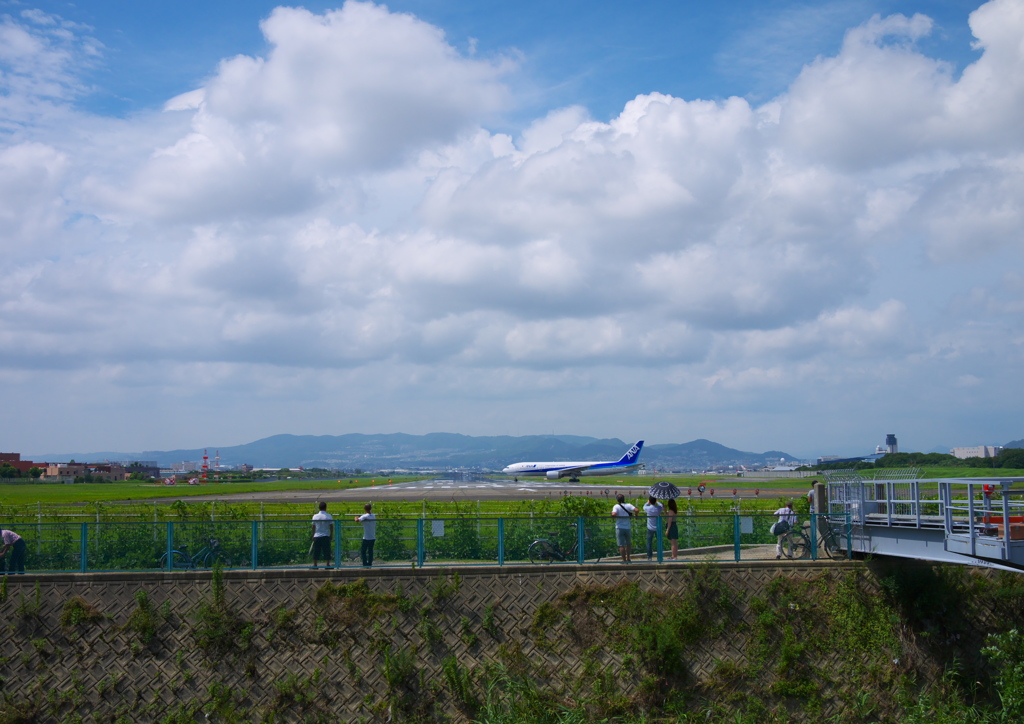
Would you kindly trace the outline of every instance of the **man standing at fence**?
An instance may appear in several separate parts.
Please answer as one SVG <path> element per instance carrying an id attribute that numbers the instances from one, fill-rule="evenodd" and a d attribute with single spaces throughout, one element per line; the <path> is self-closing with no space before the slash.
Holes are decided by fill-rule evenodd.
<path id="1" fill-rule="evenodd" d="M 375 516 L 372 512 L 372 504 L 366 503 L 364 506 L 365 513 L 355 517 L 355 521 L 363 523 L 363 537 L 360 552 L 361 559 L 363 567 L 368 567 L 372 566 L 375 540 Z"/>
<path id="2" fill-rule="evenodd" d="M 2 542 L 2 549 L 0 549 L 0 565 L 6 562 L 6 572 L 24 574 L 25 568 L 26 551 L 27 547 L 22 537 L 16 533 L 5 529 L 0 531 L 0 542 Z M 8 549 L 12 550 L 9 562 L 5 559 Z"/>
<path id="3" fill-rule="evenodd" d="M 631 562 L 632 544 L 631 517 L 639 511 L 636 507 L 626 502 L 623 494 L 618 494 L 617 503 L 613 508 L 611 516 L 615 520 L 617 544 L 623 562 Z"/>
<path id="4" fill-rule="evenodd" d="M 313 536 L 312 547 L 313 569 L 317 568 L 318 559 L 323 558 L 326 569 L 332 569 L 331 539 L 333 524 L 333 517 L 326 512 L 327 504 L 324 500 L 319 505 L 319 511 L 312 517 L 312 530 Z"/>
<path id="5" fill-rule="evenodd" d="M 788 558 L 792 558 L 793 546 L 792 532 L 797 523 L 797 516 L 793 508 L 793 501 L 788 501 L 784 506 L 775 511 L 774 515 L 779 516 L 777 521 L 772 527 L 773 533 L 777 536 L 776 559 L 780 559 L 784 555 Z M 787 547 L 785 552 L 783 548 L 784 542 Z"/>

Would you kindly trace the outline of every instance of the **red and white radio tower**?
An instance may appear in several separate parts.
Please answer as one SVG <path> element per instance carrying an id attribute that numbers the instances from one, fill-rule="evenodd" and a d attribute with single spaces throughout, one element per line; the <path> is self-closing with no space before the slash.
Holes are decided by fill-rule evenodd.
<path id="1" fill-rule="evenodd" d="M 205 448 L 204 451 L 202 469 L 202 473 L 201 478 L 203 483 L 207 483 L 208 467 L 209 469 L 208 460 L 208 456 L 207 451 Z"/>
<path id="2" fill-rule="evenodd" d="M 217 450 L 215 454 L 214 472 L 214 476 L 215 482 L 219 482 L 219 450 Z"/>

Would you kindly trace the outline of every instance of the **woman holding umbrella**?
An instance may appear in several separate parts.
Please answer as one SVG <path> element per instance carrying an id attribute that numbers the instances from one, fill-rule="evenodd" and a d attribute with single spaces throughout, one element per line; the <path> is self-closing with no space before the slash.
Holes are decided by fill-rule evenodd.
<path id="1" fill-rule="evenodd" d="M 660 481 L 649 488 L 649 496 L 656 499 L 667 501 L 665 514 L 667 518 L 666 522 L 667 536 L 670 542 L 672 560 L 677 560 L 678 554 L 678 530 L 677 521 L 678 509 L 674 499 L 680 495 L 680 488 L 667 481 Z"/>

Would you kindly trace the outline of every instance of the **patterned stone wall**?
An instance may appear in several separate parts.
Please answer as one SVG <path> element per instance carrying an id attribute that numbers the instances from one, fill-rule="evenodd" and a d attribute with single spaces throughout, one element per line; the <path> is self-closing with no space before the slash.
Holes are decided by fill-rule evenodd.
<path id="1" fill-rule="evenodd" d="M 457 721 L 471 718 L 485 695 L 469 685 L 493 664 L 527 673 L 556 700 L 571 701 L 584 680 L 626 702 L 646 686 L 628 652 L 569 624 L 567 609 L 552 608 L 573 586 L 614 587 L 628 580 L 645 590 L 682 597 L 700 566 L 636 563 L 565 566 L 452 567 L 440 569 L 226 571 L 220 599 L 210 572 L 65 574 L 8 576 L 0 588 L 4 620 L 0 664 L 5 699 L 0 721 L 378 721 L 448 717 Z M 757 615 L 747 604 L 780 577 L 792 586 L 827 581 L 858 571 L 866 575 L 868 596 L 875 584 L 867 566 L 859 562 L 779 564 L 715 563 L 714 569 L 734 601 L 723 634 L 686 651 L 687 680 L 698 686 L 716 686 L 725 661 L 742 662 L 748 651 L 740 636 L 730 636 Z M 544 611 L 554 611 L 549 636 L 538 635 L 537 622 Z M 612 632 L 619 623 L 605 610 L 593 625 Z"/>

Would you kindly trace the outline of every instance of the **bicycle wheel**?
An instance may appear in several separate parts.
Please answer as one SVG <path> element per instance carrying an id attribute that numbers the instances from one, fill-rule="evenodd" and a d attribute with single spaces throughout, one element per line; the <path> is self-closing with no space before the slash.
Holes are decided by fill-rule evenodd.
<path id="1" fill-rule="evenodd" d="M 805 536 L 800 535 L 794 538 L 792 545 L 792 557 L 794 560 L 801 559 L 809 559 L 811 556 L 811 548 L 810 543 Z"/>
<path id="2" fill-rule="evenodd" d="M 203 568 L 212 568 L 215 563 L 219 562 L 223 568 L 228 568 L 229 564 L 223 555 L 218 551 L 211 551 L 204 556 L 201 564 Z"/>
<path id="3" fill-rule="evenodd" d="M 536 540 L 528 547 L 528 556 L 531 563 L 550 563 L 557 558 L 550 544 L 545 540 Z"/>
<path id="4" fill-rule="evenodd" d="M 837 541 L 835 531 L 826 523 L 822 533 L 820 550 L 830 559 L 845 558 L 844 552 L 840 548 Z"/>
<path id="5" fill-rule="evenodd" d="M 191 558 L 179 551 L 171 551 L 172 559 L 171 563 L 173 570 L 186 570 L 195 568 Z M 164 553 L 159 560 L 159 568 L 167 571 L 168 567 L 167 553 Z"/>

